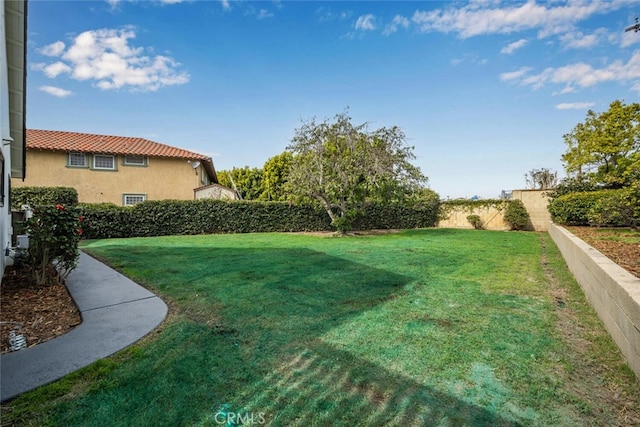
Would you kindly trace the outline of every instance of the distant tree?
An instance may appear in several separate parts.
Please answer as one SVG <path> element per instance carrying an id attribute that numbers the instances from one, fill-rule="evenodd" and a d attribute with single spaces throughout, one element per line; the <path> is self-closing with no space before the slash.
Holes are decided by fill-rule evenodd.
<path id="1" fill-rule="evenodd" d="M 262 176 L 262 169 L 258 168 L 250 168 L 246 166 L 242 168 L 233 168 L 229 171 L 223 170 L 217 172 L 218 180 L 221 185 L 237 190 L 243 199 L 248 200 L 257 200 L 264 191 Z"/>
<path id="2" fill-rule="evenodd" d="M 564 140 L 567 146 L 567 151 L 562 157 L 566 171 L 572 177 L 576 177 L 579 182 L 586 181 L 610 188 L 619 188 L 627 186 L 640 179 L 640 104 L 634 103 L 627 105 L 617 100 L 610 104 L 609 110 L 599 114 L 589 110 L 585 122 L 579 124 L 569 133 L 564 135 Z"/>
<path id="3" fill-rule="evenodd" d="M 551 172 L 551 170 L 547 168 L 543 168 L 539 169 L 531 169 L 526 176 L 527 186 L 532 189 L 536 189 L 545 190 L 554 188 L 557 184 L 558 181 L 557 172 Z"/>
<path id="4" fill-rule="evenodd" d="M 310 197 L 321 203 L 338 231 L 345 232 L 351 227 L 351 223 L 363 209 L 366 202 L 372 200 L 386 200 L 401 199 L 407 194 L 419 189 L 428 180 L 418 168 L 409 162 L 415 158 L 412 152 L 413 148 L 405 145 L 405 134 L 397 127 L 376 129 L 372 131 L 368 130 L 368 124 L 353 125 L 346 111 L 336 115 L 333 122 L 326 121 L 319 123 L 313 119 L 304 123 L 296 131 L 291 143 L 287 148 L 293 155 L 289 176 L 289 189 L 295 196 Z"/>
<path id="5" fill-rule="evenodd" d="M 293 158 L 293 154 L 288 151 L 284 152 L 271 158 L 266 161 L 262 169 L 263 173 L 262 177 L 263 181 L 263 193 L 260 198 L 266 200 L 282 201 L 287 200 L 290 196 L 286 188 L 287 179 Z"/>

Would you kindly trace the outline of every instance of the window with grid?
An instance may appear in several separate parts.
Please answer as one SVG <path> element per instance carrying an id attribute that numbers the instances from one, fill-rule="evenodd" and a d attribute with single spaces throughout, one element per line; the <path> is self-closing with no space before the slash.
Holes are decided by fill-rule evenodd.
<path id="1" fill-rule="evenodd" d="M 86 153 L 69 153 L 68 165 L 72 167 L 86 167 L 87 165 Z"/>
<path id="2" fill-rule="evenodd" d="M 114 156 L 110 155 L 93 155 L 93 169 L 108 169 L 112 170 L 115 169 L 115 160 Z"/>
<path id="3" fill-rule="evenodd" d="M 124 164 L 127 165 L 142 166 L 146 166 L 146 159 L 144 156 L 126 155 L 124 157 Z"/>
<path id="4" fill-rule="evenodd" d="M 123 197 L 123 202 L 124 206 L 131 206 L 145 201 L 146 199 L 146 195 L 142 194 L 124 194 Z"/>

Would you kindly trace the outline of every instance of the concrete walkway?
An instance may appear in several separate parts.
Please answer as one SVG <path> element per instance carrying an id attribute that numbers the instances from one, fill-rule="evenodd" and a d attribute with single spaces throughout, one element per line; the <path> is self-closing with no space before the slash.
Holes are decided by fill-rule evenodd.
<path id="1" fill-rule="evenodd" d="M 168 309 L 164 302 L 154 294 L 117 272 L 80 251 L 79 267 L 71 273 L 67 280 L 67 286 L 82 315 L 82 323 L 66 334 L 38 345 L 0 356 L 0 400 L 4 402 L 22 393 L 59 379 L 66 375 L 114 353 L 132 344 L 149 333 L 165 319 Z"/>

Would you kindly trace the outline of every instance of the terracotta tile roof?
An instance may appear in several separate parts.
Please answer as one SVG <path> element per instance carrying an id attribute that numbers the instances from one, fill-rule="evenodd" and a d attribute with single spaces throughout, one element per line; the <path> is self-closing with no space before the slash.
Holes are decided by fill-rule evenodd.
<path id="1" fill-rule="evenodd" d="M 92 134 L 73 132 L 27 129 L 26 134 L 26 143 L 27 149 L 38 149 L 71 152 L 80 152 L 121 155 L 136 155 L 152 157 L 163 157 L 189 159 L 209 160 L 208 156 L 159 143 L 142 138 Z"/>

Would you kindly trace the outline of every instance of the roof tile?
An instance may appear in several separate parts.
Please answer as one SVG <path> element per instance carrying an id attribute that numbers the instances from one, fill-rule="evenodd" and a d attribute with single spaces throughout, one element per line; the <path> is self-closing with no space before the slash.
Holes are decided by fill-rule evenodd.
<path id="1" fill-rule="evenodd" d="M 26 149 L 36 149 L 71 152 L 81 152 L 120 155 L 136 155 L 152 157 L 159 157 L 189 159 L 197 159 L 211 161 L 208 156 L 141 138 L 81 133 L 75 132 L 27 129 L 26 134 Z"/>

